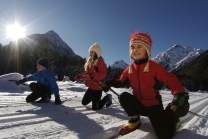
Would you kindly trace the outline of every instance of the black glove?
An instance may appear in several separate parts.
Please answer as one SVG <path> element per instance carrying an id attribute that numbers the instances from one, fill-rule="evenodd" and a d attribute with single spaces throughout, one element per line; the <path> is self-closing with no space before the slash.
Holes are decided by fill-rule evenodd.
<path id="1" fill-rule="evenodd" d="M 60 105 L 61 103 L 60 97 L 58 96 L 56 96 L 55 99 L 55 105 Z"/>
<path id="2" fill-rule="evenodd" d="M 102 87 L 102 89 L 104 92 L 108 92 L 110 89 L 107 87 Z"/>
<path id="3" fill-rule="evenodd" d="M 101 87 L 104 92 L 108 92 L 110 89 L 106 84 L 105 82 L 101 82 L 100 85 Z"/>
<path id="4" fill-rule="evenodd" d="M 19 80 L 15 82 L 17 86 L 18 85 L 23 84 L 25 81 L 26 83 L 26 78 L 21 79 L 23 80 Z"/>
<path id="5" fill-rule="evenodd" d="M 184 107 L 188 102 L 189 97 L 188 93 L 181 93 L 174 95 L 174 97 L 172 101 L 171 106 L 175 105 L 179 108 L 180 107 Z"/>
<path id="6" fill-rule="evenodd" d="M 188 101 L 189 97 L 188 93 L 182 93 L 174 95 L 174 97 L 171 103 L 167 106 L 166 110 L 169 114 L 174 115 L 178 117 L 182 117 L 186 115 L 188 113 L 189 109 L 190 106 Z M 174 105 L 177 106 L 177 109 L 174 111 L 170 108 L 174 106 Z"/>

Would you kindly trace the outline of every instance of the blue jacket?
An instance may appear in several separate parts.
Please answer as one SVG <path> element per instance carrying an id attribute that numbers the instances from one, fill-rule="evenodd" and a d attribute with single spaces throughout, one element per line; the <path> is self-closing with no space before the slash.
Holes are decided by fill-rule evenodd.
<path id="1" fill-rule="evenodd" d="M 43 71 L 38 71 L 34 74 L 31 76 L 26 78 L 26 81 L 37 81 L 37 83 L 44 85 L 49 88 L 50 92 L 56 96 L 60 96 L 59 94 L 59 90 L 58 86 L 56 82 L 55 75 L 50 69 L 47 69 Z"/>

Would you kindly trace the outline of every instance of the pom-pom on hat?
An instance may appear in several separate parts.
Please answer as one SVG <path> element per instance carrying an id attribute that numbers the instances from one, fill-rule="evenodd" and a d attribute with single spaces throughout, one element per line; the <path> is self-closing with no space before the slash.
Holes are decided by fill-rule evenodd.
<path id="1" fill-rule="evenodd" d="M 89 53 L 91 51 L 93 51 L 97 54 L 98 58 L 101 56 L 102 52 L 100 47 L 98 43 L 96 41 L 96 43 L 92 45 L 89 49 Z"/>
<path id="2" fill-rule="evenodd" d="M 49 67 L 48 63 L 48 59 L 46 58 L 42 58 L 38 60 L 36 64 L 36 65 L 40 64 L 41 65 L 47 69 Z"/>
<path id="3" fill-rule="evenodd" d="M 131 45 L 135 44 L 139 44 L 143 46 L 144 46 L 145 50 L 146 49 L 148 56 L 148 58 L 150 61 L 151 53 L 152 40 L 149 35 L 145 33 L 141 33 L 137 31 L 138 32 L 133 33 L 130 38 L 130 48 L 131 46 Z M 144 69 L 144 72 L 148 72 L 149 70 L 149 61 L 148 61 Z M 129 73 L 132 73 L 132 69 L 130 65 L 129 69 Z M 130 54 L 130 58 L 133 59 L 131 55 Z"/>

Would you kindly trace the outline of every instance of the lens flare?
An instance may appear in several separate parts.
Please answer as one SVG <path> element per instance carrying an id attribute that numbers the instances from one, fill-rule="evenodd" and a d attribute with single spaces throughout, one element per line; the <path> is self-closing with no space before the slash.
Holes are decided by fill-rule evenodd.
<path id="1" fill-rule="evenodd" d="M 15 25 L 10 25 L 6 27 L 7 29 L 7 37 L 12 38 L 14 40 L 16 40 L 25 36 L 24 32 L 25 34 L 25 28 L 20 26 L 18 23 L 13 24 Z"/>

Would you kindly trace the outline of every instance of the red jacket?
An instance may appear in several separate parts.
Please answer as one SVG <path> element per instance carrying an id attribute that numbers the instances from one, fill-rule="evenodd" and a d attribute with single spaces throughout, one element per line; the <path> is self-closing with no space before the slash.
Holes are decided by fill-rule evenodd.
<path id="1" fill-rule="evenodd" d="M 85 85 L 91 89 L 94 90 L 101 90 L 101 87 L 99 85 L 102 79 L 103 80 L 106 76 L 107 72 L 107 68 L 105 63 L 104 62 L 101 58 L 99 58 L 95 66 L 91 68 L 88 67 L 85 74 L 88 73 L 86 74 L 90 74 L 92 75 L 92 79 L 88 78 L 88 79 L 84 77 L 85 81 Z"/>
<path id="2" fill-rule="evenodd" d="M 128 72 L 129 67 L 126 69 L 124 71 L 120 77 L 120 78 L 115 81 L 116 82 L 117 81 L 123 83 L 128 77 L 128 79 L 133 90 L 133 95 L 145 106 L 159 105 L 159 101 L 156 97 L 157 93 L 154 91 L 155 79 L 155 78 L 158 80 L 163 82 L 165 86 L 169 87 L 173 95 L 177 94 L 178 93 L 184 93 L 185 91 L 182 85 L 176 77 L 176 76 L 172 74 L 167 72 L 164 68 L 155 62 L 150 60 L 149 63 L 149 72 L 143 72 L 146 63 L 139 64 L 135 64 L 135 63 L 131 65 L 133 72 L 134 73 L 130 74 Z"/>

